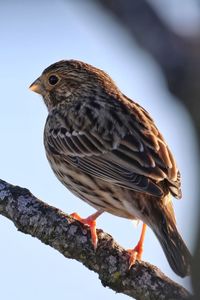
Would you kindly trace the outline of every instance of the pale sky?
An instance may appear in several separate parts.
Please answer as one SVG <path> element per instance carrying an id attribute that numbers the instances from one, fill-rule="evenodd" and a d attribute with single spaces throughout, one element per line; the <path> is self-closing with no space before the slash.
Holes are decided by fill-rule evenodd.
<path id="1" fill-rule="evenodd" d="M 79 59 L 99 67 L 109 73 L 123 92 L 146 108 L 151 114 L 163 134 L 174 154 L 182 174 L 183 196 L 182 201 L 174 200 L 178 227 L 189 248 L 193 249 L 195 229 L 196 193 L 197 179 L 195 166 L 196 152 L 193 133 L 189 117 L 182 106 L 174 101 L 167 91 L 165 83 L 159 68 L 149 56 L 132 41 L 124 30 L 107 15 L 103 15 L 101 9 L 89 4 L 85 1 L 60 1 L 47 0 L 43 1 L 0 1 L 1 53 L 0 57 L 1 73 L 1 110 L 0 129 L 2 142 L 0 152 L 1 177 L 11 183 L 29 188 L 33 194 L 46 202 L 59 208 L 67 213 L 76 212 L 85 217 L 94 212 L 92 208 L 68 192 L 54 176 L 46 159 L 43 144 L 43 128 L 47 115 L 47 111 L 39 95 L 29 92 L 28 87 L 48 65 L 61 59 Z M 1 298 L 5 300 L 46 299 L 69 299 L 70 295 L 74 299 L 90 299 L 95 296 L 95 299 L 129 299 L 125 295 L 117 294 L 101 285 L 97 275 L 76 261 L 67 259 L 50 247 L 31 237 L 18 232 L 11 222 L 0 216 L 1 256 L 1 269 L 0 273 L 1 291 Z M 105 213 L 97 222 L 97 227 L 111 234 L 124 248 L 132 248 L 137 242 L 140 232 L 140 228 L 135 228 L 131 222 Z M 147 234 L 143 258 L 161 269 L 167 276 L 189 288 L 188 278 L 183 280 L 176 276 L 170 268 L 156 238 L 149 228 Z"/>

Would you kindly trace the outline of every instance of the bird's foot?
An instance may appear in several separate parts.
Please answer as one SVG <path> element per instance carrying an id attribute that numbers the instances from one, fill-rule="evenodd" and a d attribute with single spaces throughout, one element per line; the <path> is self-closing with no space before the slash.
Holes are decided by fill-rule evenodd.
<path id="1" fill-rule="evenodd" d="M 127 252 L 128 252 L 130 256 L 129 261 L 129 269 L 134 265 L 136 260 L 140 260 L 142 259 L 143 249 L 144 240 L 146 229 L 146 224 L 143 223 L 141 234 L 140 238 L 138 243 L 134 249 L 128 249 Z"/>
<path id="2" fill-rule="evenodd" d="M 129 254 L 130 255 L 129 260 L 129 269 L 131 269 L 131 267 L 135 264 L 136 260 L 140 260 L 142 259 L 143 249 L 143 244 L 142 246 L 139 242 L 136 247 L 133 249 L 127 249 L 127 251 Z"/>
<path id="3" fill-rule="evenodd" d="M 99 215 L 103 213 L 103 211 L 97 211 L 97 212 L 93 214 L 86 218 L 82 218 L 76 213 L 74 213 L 70 214 L 71 217 L 85 225 L 86 225 L 90 228 L 92 243 L 94 247 L 95 251 L 96 250 L 98 241 L 98 239 L 96 231 L 96 219 Z"/>

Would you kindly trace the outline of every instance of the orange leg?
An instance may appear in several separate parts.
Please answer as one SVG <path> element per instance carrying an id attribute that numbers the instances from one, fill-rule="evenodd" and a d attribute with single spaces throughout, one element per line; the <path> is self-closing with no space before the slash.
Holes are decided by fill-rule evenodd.
<path id="1" fill-rule="evenodd" d="M 144 222 L 143 224 L 140 238 L 138 243 L 134 249 L 130 249 L 126 250 L 128 251 L 130 255 L 129 264 L 130 262 L 129 269 L 134 265 L 134 264 L 136 260 L 141 260 L 143 251 L 143 247 L 145 235 L 147 227 L 147 226 Z"/>
<path id="2" fill-rule="evenodd" d="M 76 220 L 88 226 L 89 226 L 91 233 L 92 244 L 93 244 L 95 250 L 97 247 L 98 239 L 96 231 L 96 219 L 105 211 L 101 210 L 98 210 L 97 212 L 93 214 L 86 218 L 81 218 L 77 213 L 73 213 L 69 215 L 74 218 Z"/>

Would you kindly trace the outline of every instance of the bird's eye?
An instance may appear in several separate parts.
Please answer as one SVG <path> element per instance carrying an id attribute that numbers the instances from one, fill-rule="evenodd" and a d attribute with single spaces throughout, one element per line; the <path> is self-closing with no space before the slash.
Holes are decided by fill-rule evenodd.
<path id="1" fill-rule="evenodd" d="M 55 75 L 51 75 L 48 79 L 49 84 L 51 85 L 55 85 L 59 80 L 59 78 Z"/>

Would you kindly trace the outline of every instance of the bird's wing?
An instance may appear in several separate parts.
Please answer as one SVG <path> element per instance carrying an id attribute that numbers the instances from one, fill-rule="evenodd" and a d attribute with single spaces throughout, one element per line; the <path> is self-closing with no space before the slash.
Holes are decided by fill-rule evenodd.
<path id="1" fill-rule="evenodd" d="M 84 172 L 102 179 L 127 188 L 148 193 L 153 195 L 160 196 L 163 194 L 162 186 L 160 182 L 164 181 L 168 182 L 169 189 L 174 196 L 180 197 L 180 176 L 173 157 L 163 138 L 147 112 L 137 104 L 126 100 L 126 103 L 122 103 L 118 106 L 113 108 L 112 113 L 108 113 L 108 109 L 104 110 L 104 114 L 100 113 L 97 114 L 93 106 L 88 106 L 78 122 L 74 117 L 74 122 L 69 122 L 73 117 L 73 111 L 71 111 L 70 117 L 61 118 L 55 121 L 53 126 L 48 126 L 53 120 L 47 120 L 45 132 L 45 136 L 46 144 L 54 154 L 62 155 L 63 160 L 72 164 Z"/>

